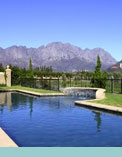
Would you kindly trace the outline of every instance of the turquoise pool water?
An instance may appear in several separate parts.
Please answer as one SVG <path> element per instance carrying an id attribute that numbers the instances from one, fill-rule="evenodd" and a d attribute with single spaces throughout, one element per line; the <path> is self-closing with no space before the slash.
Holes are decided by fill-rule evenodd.
<path id="1" fill-rule="evenodd" d="M 113 147 L 122 146 L 122 117 L 120 116 L 110 114 L 88 109 L 82 108 L 74 105 L 74 100 L 84 99 L 80 97 L 73 97 L 69 96 L 65 97 L 64 96 L 52 97 L 34 97 L 16 93 L 0 93 L 0 125 L 8 134 L 19 146 L 27 147 L 81 147 L 104 146 L 104 147 L 108 146 Z"/>

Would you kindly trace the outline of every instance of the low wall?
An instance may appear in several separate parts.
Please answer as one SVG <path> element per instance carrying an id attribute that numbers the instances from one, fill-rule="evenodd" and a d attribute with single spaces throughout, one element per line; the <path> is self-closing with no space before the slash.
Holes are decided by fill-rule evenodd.
<path id="1" fill-rule="evenodd" d="M 11 87 L 11 69 L 9 67 L 9 65 L 8 65 L 5 71 L 6 72 L 0 72 L 0 85 L 6 85 L 7 87 Z"/>
<path id="2" fill-rule="evenodd" d="M 104 99 L 105 97 L 105 89 L 97 88 L 90 88 L 86 87 L 88 88 L 82 87 L 67 87 L 69 88 L 65 88 L 63 91 L 64 94 L 67 95 L 78 96 L 89 97 L 95 99 Z"/>
<path id="3" fill-rule="evenodd" d="M 5 77 L 5 73 L 4 72 L 0 72 L 0 85 L 5 85 L 6 84 Z"/>

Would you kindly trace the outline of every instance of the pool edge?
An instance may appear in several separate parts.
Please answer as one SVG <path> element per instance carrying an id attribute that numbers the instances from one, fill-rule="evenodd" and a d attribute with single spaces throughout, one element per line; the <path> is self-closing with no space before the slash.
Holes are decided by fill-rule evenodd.
<path id="1" fill-rule="evenodd" d="M 82 106 L 89 108 L 89 107 L 92 108 L 93 108 L 106 111 L 115 113 L 120 114 L 122 114 L 122 107 L 111 106 L 106 104 L 106 105 L 96 103 L 92 103 L 92 101 L 97 100 L 103 100 L 101 99 L 94 99 L 90 100 L 85 100 L 79 101 L 80 100 L 76 101 L 75 100 L 75 105 Z"/>
<path id="2" fill-rule="evenodd" d="M 1 127 L 0 130 L 0 147 L 19 147 L 8 135 Z"/>
<path id="3" fill-rule="evenodd" d="M 64 94 L 62 93 L 43 93 L 33 92 L 25 90 L 16 89 L 12 89 L 4 90 L 0 89 L 0 92 L 18 92 L 31 95 L 40 97 L 49 96 L 64 96 Z"/>

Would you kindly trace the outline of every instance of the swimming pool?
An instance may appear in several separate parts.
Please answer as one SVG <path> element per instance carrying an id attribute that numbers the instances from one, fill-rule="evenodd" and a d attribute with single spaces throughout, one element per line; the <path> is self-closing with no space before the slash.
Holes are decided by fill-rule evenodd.
<path id="1" fill-rule="evenodd" d="M 74 105 L 74 101 L 77 100 L 84 99 L 80 97 L 63 96 L 51 97 L 35 97 L 21 94 L 17 93 L 8 93 L 0 93 L 0 125 L 5 131 L 19 146 L 24 147 L 90 147 L 94 146 L 95 147 L 102 146 L 106 147 L 108 146 L 113 147 L 122 146 L 122 117 L 120 116 L 114 115 L 93 110 L 79 107 Z"/>

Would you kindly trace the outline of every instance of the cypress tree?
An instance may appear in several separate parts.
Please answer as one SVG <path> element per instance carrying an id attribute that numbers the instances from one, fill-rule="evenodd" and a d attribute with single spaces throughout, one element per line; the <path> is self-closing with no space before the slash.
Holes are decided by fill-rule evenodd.
<path id="1" fill-rule="evenodd" d="M 33 74 L 32 64 L 32 60 L 30 58 L 29 63 L 29 67 L 28 76 L 29 78 L 33 78 L 34 77 Z"/>
<path id="2" fill-rule="evenodd" d="M 102 64 L 99 56 L 97 56 L 97 64 L 95 68 L 94 77 L 97 79 L 101 78 L 101 68 Z"/>
<path id="3" fill-rule="evenodd" d="M 91 82 L 93 87 L 101 88 L 105 88 L 106 87 L 106 83 L 107 75 L 105 71 L 102 72 L 101 69 L 102 63 L 99 56 L 97 56 L 97 66 L 96 64 L 95 70 L 93 76 L 92 82 Z"/>
<path id="4" fill-rule="evenodd" d="M 32 60 L 30 58 L 29 65 L 29 71 L 33 72 L 32 71 Z"/>

